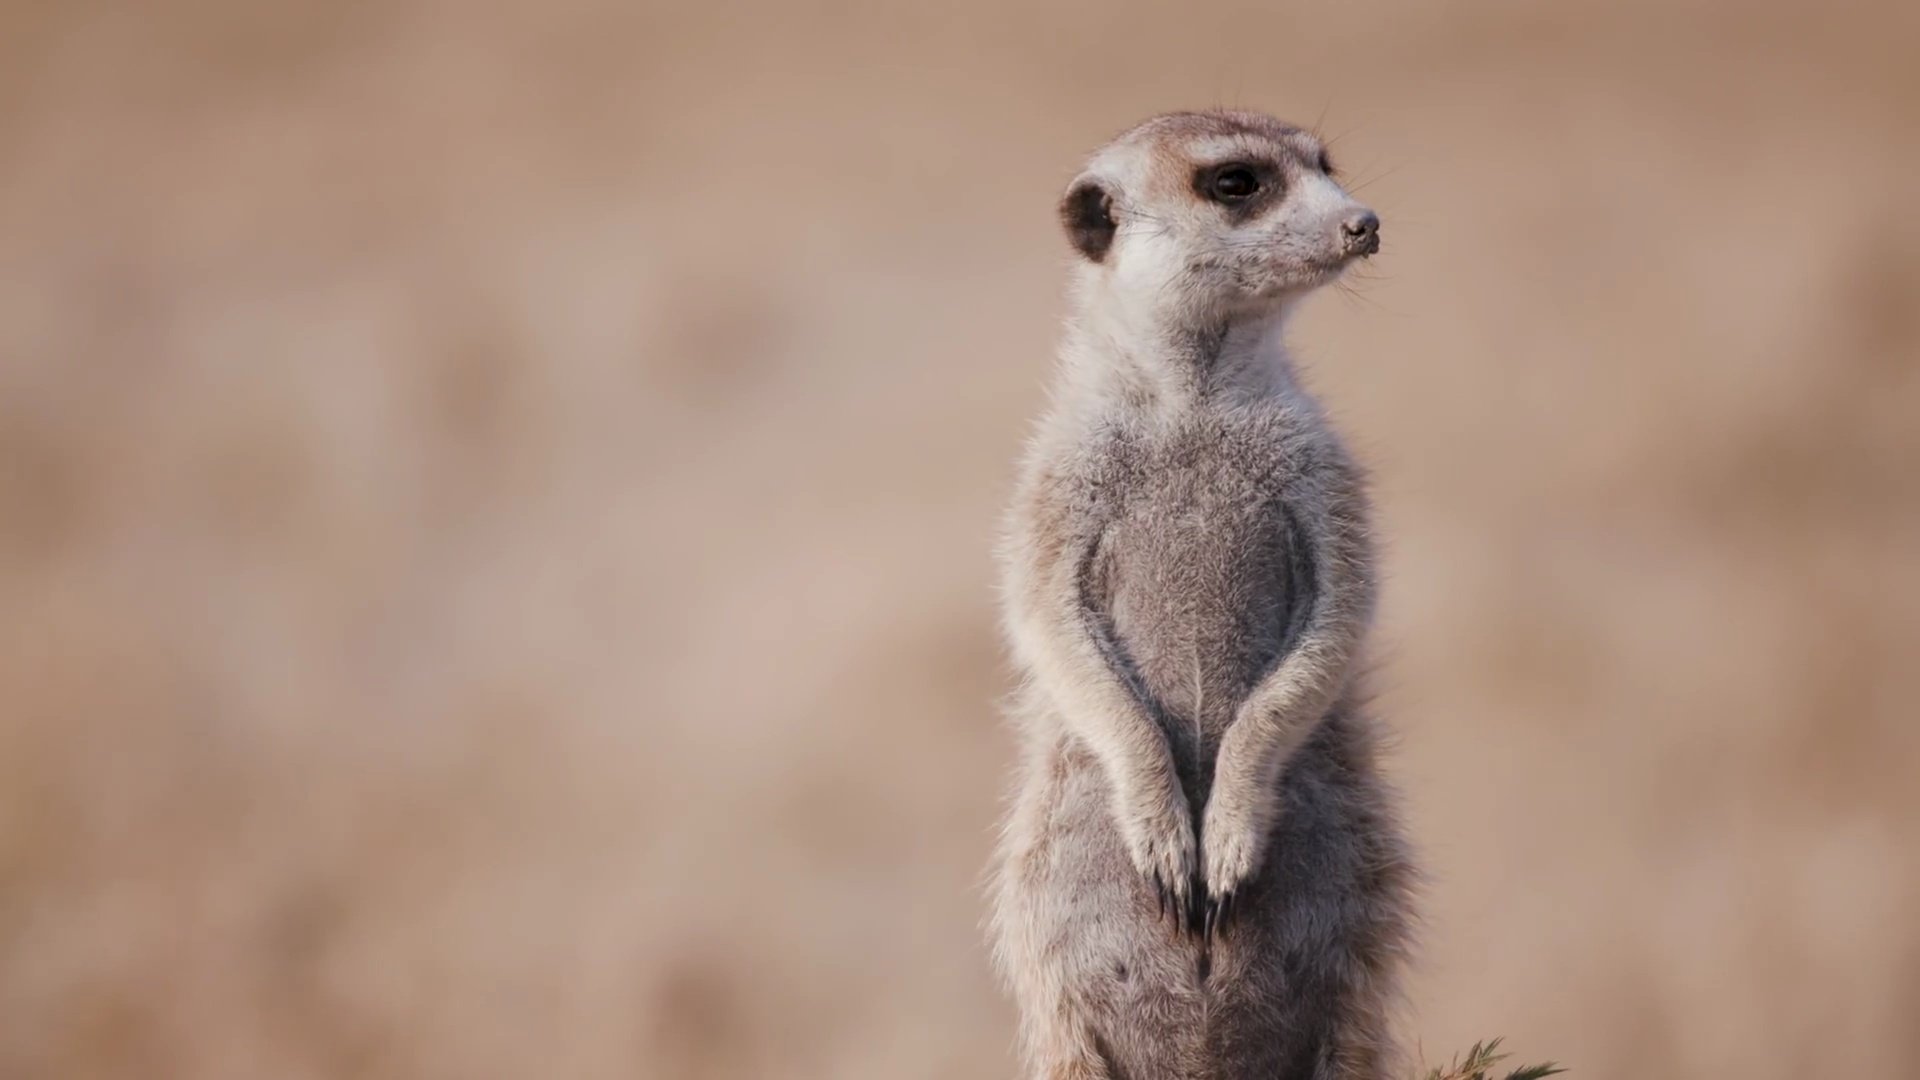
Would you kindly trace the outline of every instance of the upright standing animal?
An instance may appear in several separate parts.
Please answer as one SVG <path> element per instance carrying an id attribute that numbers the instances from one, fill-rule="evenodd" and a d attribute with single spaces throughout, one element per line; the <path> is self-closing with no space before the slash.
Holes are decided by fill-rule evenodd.
<path id="1" fill-rule="evenodd" d="M 1012 710 L 1026 745 L 998 859 L 991 921 L 998 965 L 1018 1002 L 1032 1077 L 1058 1080 L 1379 1080 L 1400 1067 L 1387 1022 L 1408 932 L 1412 870 L 1376 759 L 1374 729 L 1355 683 L 1376 586 L 1362 475 L 1297 377 L 1281 340 L 1286 319 L 1304 297 L 1379 248 L 1379 219 L 1341 189 L 1322 143 L 1311 133 L 1256 113 L 1164 114 L 1133 128 L 1094 155 L 1059 208 L 1078 259 L 1073 317 L 1054 394 L 1024 462 L 1003 559 L 1006 627 L 1025 679 Z"/>

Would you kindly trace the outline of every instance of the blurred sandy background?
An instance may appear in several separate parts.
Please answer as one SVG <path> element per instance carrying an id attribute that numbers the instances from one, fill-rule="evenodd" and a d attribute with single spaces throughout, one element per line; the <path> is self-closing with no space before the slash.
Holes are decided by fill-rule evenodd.
<path id="1" fill-rule="evenodd" d="M 1382 705 L 1404 736 L 1393 766 L 1434 882 L 1408 1029 L 1439 1054 L 1491 1033 L 1595 1077 L 1897 1076 L 1920 1051 L 1920 370 L 1920 16 L 1913 4 L 1441 3 L 875 7 L 385 2 L 107 4 L 14 0 L 0 9 L 0 1076 L 11 1078 L 973 1078 L 1011 1076 L 1010 1021 L 981 949 L 979 883 L 1012 744 L 994 710 L 1007 681 L 993 624 L 989 546 L 1019 440 L 1049 367 L 1066 256 L 1051 210 L 1079 155 L 1145 113 L 1239 103 L 1322 124 L 1385 221 L 1386 250 L 1356 299 L 1325 296 L 1297 326 L 1298 351 L 1375 473 L 1389 569 L 1380 642 Z"/>

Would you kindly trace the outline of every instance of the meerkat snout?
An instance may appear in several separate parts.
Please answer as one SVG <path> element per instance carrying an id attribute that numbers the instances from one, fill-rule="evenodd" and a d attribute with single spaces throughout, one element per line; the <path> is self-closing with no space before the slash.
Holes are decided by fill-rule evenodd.
<path id="1" fill-rule="evenodd" d="M 1350 212 L 1341 226 L 1347 252 L 1354 256 L 1365 257 L 1378 252 L 1380 245 L 1379 231 L 1380 223 L 1378 216 L 1371 210 L 1363 207 Z"/>

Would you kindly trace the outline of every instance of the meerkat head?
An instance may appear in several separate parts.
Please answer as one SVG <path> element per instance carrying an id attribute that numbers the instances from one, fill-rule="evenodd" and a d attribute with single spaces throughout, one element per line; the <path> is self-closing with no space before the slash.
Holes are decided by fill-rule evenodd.
<path id="1" fill-rule="evenodd" d="M 1338 277 L 1350 263 L 1379 250 L 1379 218 L 1340 187 L 1325 147 L 1315 135 L 1259 113 L 1223 112 L 1171 113 L 1143 122 L 1096 153 L 1069 187 L 1060 207 L 1062 222 L 1083 263 L 1085 286 L 1170 306 L 1197 317 L 1218 319 L 1273 310 Z"/>

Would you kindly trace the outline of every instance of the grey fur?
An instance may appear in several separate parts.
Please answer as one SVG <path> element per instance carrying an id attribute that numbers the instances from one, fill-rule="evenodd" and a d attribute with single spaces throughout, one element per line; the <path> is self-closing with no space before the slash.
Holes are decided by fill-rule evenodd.
<path id="1" fill-rule="evenodd" d="M 1096 154 L 1069 192 L 1097 185 L 1114 209 L 1115 235 L 1078 265 L 1076 317 L 1065 339 L 1059 385 L 1024 462 L 1003 557 L 1007 630 L 1025 678 L 1012 711 L 1025 745 L 996 869 L 991 923 L 998 965 L 1018 1003 L 1031 1076 L 1046 1080 L 1377 1080 L 1400 1066 L 1388 1022 L 1408 933 L 1413 873 L 1375 756 L 1376 734 L 1358 688 L 1361 642 L 1372 614 L 1374 571 L 1362 474 L 1294 375 L 1279 334 L 1294 303 L 1379 244 L 1371 217 L 1324 174 L 1324 150 L 1310 134 L 1253 113 L 1183 113 L 1148 120 Z M 1243 160 L 1269 179 L 1254 198 L 1216 206 L 1204 170 Z"/>

